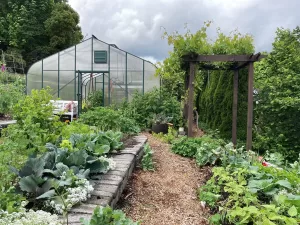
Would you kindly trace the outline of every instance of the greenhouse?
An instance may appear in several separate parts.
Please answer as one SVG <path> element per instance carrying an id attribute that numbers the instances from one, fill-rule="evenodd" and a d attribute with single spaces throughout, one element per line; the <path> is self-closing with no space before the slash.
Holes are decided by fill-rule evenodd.
<path id="1" fill-rule="evenodd" d="M 144 93 L 154 88 L 160 86 L 160 78 L 155 75 L 156 67 L 150 62 L 120 49 L 115 44 L 108 44 L 92 36 L 92 37 L 74 46 L 39 61 L 32 65 L 27 74 L 26 81 L 27 93 L 34 89 L 40 89 L 49 86 L 53 91 L 54 98 L 58 98 L 64 100 L 75 100 L 79 102 L 85 99 L 91 92 L 102 90 L 104 105 L 117 104 L 125 100 L 130 100 L 134 92 Z"/>

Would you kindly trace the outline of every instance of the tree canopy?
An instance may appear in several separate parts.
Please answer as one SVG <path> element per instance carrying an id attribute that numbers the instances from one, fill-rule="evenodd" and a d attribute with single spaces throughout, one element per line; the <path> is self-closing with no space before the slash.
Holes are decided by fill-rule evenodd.
<path id="1" fill-rule="evenodd" d="M 0 16 L 0 39 L 1 43 L 0 48 L 4 49 L 13 48 L 21 50 L 23 57 L 27 62 L 27 66 L 31 65 L 32 63 L 53 53 L 78 43 L 83 37 L 79 25 L 79 16 L 70 6 L 65 0 L 0 0 L 1 7 Z"/>

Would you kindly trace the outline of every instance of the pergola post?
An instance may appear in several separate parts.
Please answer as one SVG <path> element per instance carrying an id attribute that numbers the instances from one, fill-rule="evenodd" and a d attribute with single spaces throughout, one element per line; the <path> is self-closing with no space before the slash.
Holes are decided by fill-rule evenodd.
<path id="1" fill-rule="evenodd" d="M 247 123 L 247 137 L 246 146 L 246 150 L 251 150 L 252 148 L 252 135 L 253 117 L 253 89 L 254 71 L 254 63 L 252 62 L 249 63 L 248 72 L 248 104 Z"/>
<path id="2" fill-rule="evenodd" d="M 196 65 L 195 62 L 190 62 L 189 86 L 187 87 L 189 88 L 188 95 L 188 137 L 192 137 L 193 135 L 193 112 L 194 94 L 194 87 L 195 73 L 195 69 Z"/>
<path id="3" fill-rule="evenodd" d="M 233 99 L 232 116 L 232 142 L 235 147 L 236 147 L 237 141 L 237 114 L 238 96 L 238 70 L 234 70 L 233 88 Z"/>

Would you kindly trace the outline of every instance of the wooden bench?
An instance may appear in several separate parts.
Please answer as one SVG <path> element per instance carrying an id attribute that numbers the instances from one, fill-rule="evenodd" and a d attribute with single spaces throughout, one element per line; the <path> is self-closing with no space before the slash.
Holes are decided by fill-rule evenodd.
<path id="1" fill-rule="evenodd" d="M 73 120 L 75 116 L 77 119 L 78 111 L 78 101 L 74 101 L 58 100 L 50 100 L 50 101 L 54 107 L 53 114 L 58 115 L 64 116 L 68 116 L 70 119 L 70 121 L 74 121 Z"/>

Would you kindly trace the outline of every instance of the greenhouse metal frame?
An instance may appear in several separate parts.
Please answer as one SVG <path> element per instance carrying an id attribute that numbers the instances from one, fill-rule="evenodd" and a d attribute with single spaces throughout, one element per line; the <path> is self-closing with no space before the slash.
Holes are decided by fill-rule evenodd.
<path id="1" fill-rule="evenodd" d="M 49 86 L 53 91 L 54 98 L 58 98 L 64 100 L 77 100 L 80 105 L 82 100 L 86 100 L 90 93 L 95 91 L 102 90 L 103 96 L 103 106 L 120 103 L 124 100 L 130 101 L 134 92 L 144 93 L 156 87 L 160 87 L 160 78 L 155 75 L 156 68 L 154 64 L 130 53 L 120 49 L 114 44 L 108 44 L 92 36 L 92 37 L 76 45 L 41 60 L 32 65 L 28 71 L 26 78 L 26 93 L 30 93 L 34 89 L 41 89 Z"/>

